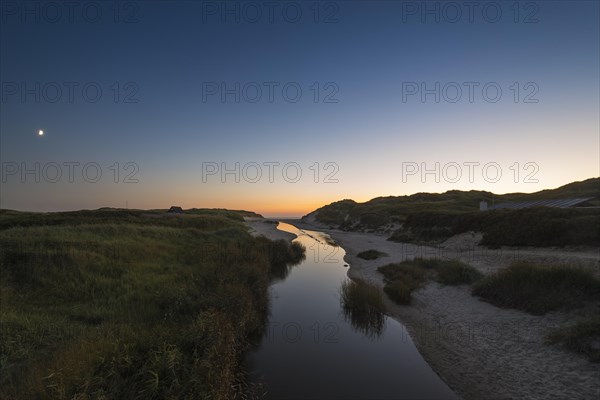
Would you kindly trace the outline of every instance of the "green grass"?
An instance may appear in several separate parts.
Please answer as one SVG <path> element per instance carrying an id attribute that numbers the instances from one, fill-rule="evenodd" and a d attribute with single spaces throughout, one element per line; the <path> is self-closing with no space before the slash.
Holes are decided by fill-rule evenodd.
<path id="1" fill-rule="evenodd" d="M 484 276 L 473 267 L 458 261 L 442 261 L 437 268 L 437 281 L 445 285 L 452 285 L 471 284 L 482 278 Z"/>
<path id="2" fill-rule="evenodd" d="M 487 276 L 476 283 L 473 288 L 473 294 L 499 307 L 514 308 L 528 312 L 535 315 L 542 315 L 548 312 L 561 309 L 570 309 L 580 306 L 586 301 L 595 301 L 600 300 L 600 281 L 590 271 L 568 266 L 549 266 L 520 263 L 515 263 L 510 266 L 492 275 Z"/>
<path id="3" fill-rule="evenodd" d="M 394 301 L 399 304 L 406 305 L 410 304 L 412 299 L 412 292 L 423 286 L 427 278 L 427 271 L 420 265 L 418 261 L 406 261 L 401 263 L 389 264 L 378 268 L 378 271 L 384 275 L 386 283 L 384 287 L 384 292 Z"/>
<path id="4" fill-rule="evenodd" d="M 585 356 L 591 361 L 596 363 L 600 363 L 600 317 L 595 317 L 587 320 L 580 321 L 573 325 L 553 332 L 547 336 L 548 343 L 561 346 L 567 350 Z"/>
<path id="5" fill-rule="evenodd" d="M 347 280 L 342 283 L 340 290 L 340 299 L 342 307 L 345 316 L 355 328 L 366 336 L 372 338 L 380 336 L 383 332 L 385 324 L 385 308 L 382 295 L 378 288 L 367 283 L 361 280 Z"/>
<path id="6" fill-rule="evenodd" d="M 268 286 L 274 276 L 279 276 L 286 261 L 298 261 L 304 255 L 301 247 L 250 236 L 242 223 L 243 215 L 221 210 L 193 210 L 193 215 L 171 216 L 153 211 L 100 209 L 96 211 L 42 214 L 0 211 L 0 398 L 20 399 L 123 398 L 203 398 L 226 399 L 241 395 L 247 388 L 243 366 L 244 352 L 262 335 L 268 312 Z"/>
<path id="7" fill-rule="evenodd" d="M 401 280 L 389 282 L 384 286 L 384 291 L 389 297 L 392 300 L 398 304 L 403 305 L 407 305 L 411 304 L 412 300 L 412 292 L 417 289 L 421 285 L 410 286 L 410 282 L 408 282 Z"/>
<path id="8" fill-rule="evenodd" d="M 435 279 L 440 283 L 447 285 L 453 285 L 470 284 L 481 278 L 482 274 L 480 273 L 471 266 L 458 261 L 451 260 L 429 259 L 417 258 L 412 260 L 396 263 L 389 264 L 378 268 L 378 271 L 384 275 L 385 286 L 383 291 L 394 301 L 399 304 L 406 305 L 410 304 L 412 299 L 412 293 L 423 286 L 429 279 Z"/>
<path id="9" fill-rule="evenodd" d="M 359 253 L 358 252 L 357 257 L 367 260 L 374 260 L 378 258 L 388 256 L 386 253 L 373 249 L 371 249 Z"/>
<path id="10" fill-rule="evenodd" d="M 255 239 L 262 247 L 268 249 L 267 253 L 271 268 L 270 275 L 272 279 L 280 280 L 285 279 L 291 270 L 291 268 L 305 259 L 305 248 L 301 243 L 297 242 L 288 243 L 288 241 L 282 239 L 274 241 L 272 241 L 263 237 L 259 237 Z"/>
<path id="11" fill-rule="evenodd" d="M 375 309 L 381 312 L 384 311 L 383 299 L 379 290 L 375 287 L 361 280 L 350 280 L 348 279 L 342 283 L 340 291 L 342 304 L 344 308 L 356 310 L 363 309 Z"/>

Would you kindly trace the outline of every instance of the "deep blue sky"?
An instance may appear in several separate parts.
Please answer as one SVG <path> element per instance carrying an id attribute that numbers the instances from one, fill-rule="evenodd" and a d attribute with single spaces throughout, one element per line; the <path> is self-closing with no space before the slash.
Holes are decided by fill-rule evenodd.
<path id="1" fill-rule="evenodd" d="M 222 2 L 160 1 L 121 2 L 119 23 L 114 23 L 114 2 L 82 2 L 69 22 L 68 6 L 58 2 L 62 17 L 52 24 L 55 11 L 40 2 L 2 2 L 0 76 L 2 82 L 0 151 L 5 175 L 12 165 L 34 167 L 34 163 L 97 162 L 104 175 L 98 183 L 85 182 L 78 167 L 73 182 L 68 182 L 66 166 L 58 183 L 48 182 L 43 173 L 38 184 L 30 174 L 22 183 L 19 174 L 5 176 L 0 197 L 1 208 L 40 210 L 95 208 L 101 206 L 163 208 L 175 203 L 187 207 L 247 208 L 268 214 L 301 214 L 330 201 L 348 197 L 363 201 L 372 197 L 454 189 L 529 192 L 599 175 L 599 3 L 595 1 L 556 1 L 518 2 L 519 22 L 515 24 L 514 1 L 479 2 L 469 23 L 468 8 L 459 2 L 463 16 L 453 24 L 454 10 L 448 8 L 437 23 L 434 15 L 407 14 L 423 2 L 379 1 L 285 2 L 292 18 L 295 4 L 303 11 L 298 22 L 291 23 L 277 6 L 272 24 L 267 14 L 269 2 L 254 2 L 264 14 L 255 24 L 240 14 L 228 14 L 224 20 L 205 11 L 224 6 Z M 268 161 L 301 165 L 303 176 L 297 183 L 289 183 L 277 169 L 272 184 L 265 175 L 258 183 L 211 176 L 202 182 L 202 162 L 261 164 Z M 465 175 L 457 182 L 417 174 L 402 180 L 402 162 L 428 165 L 471 162 L 499 164 L 503 178 L 492 184 L 477 169 L 472 183 Z M 465 89 L 458 103 L 411 95 L 403 103 L 403 86 L 408 82 L 427 85 L 478 82 L 472 104 Z M 261 99 L 254 103 L 228 95 L 224 104 L 218 94 L 203 99 L 203 84 L 224 83 L 229 87 L 256 82 L 264 88 Z M 111 167 L 117 161 L 124 175 L 123 164 L 133 161 L 138 166 L 137 183 L 114 183 Z M 482 97 L 481 87 L 492 81 L 503 90 L 502 98 L 493 104 Z M 284 100 L 281 88 L 290 81 L 302 89 L 302 98 L 295 104 Z M 85 100 L 80 89 L 91 81 L 102 89 L 102 98 L 94 103 Z M 336 163 L 338 183 L 323 183 L 326 162 Z M 526 162 L 537 163 L 536 183 L 523 182 Z M 39 83 L 40 103 L 31 95 L 12 94 L 13 89 L 33 88 Z M 135 104 L 122 102 L 133 86 L 138 88 Z M 64 90 L 56 104 L 48 100 L 54 96 L 53 81 Z M 336 103 L 324 103 L 322 97 L 337 87 Z M 64 81 L 77 83 L 72 104 Z M 277 82 L 271 103 L 264 82 Z M 119 102 L 113 101 L 114 82 L 120 83 Z M 101 4 L 102 16 L 92 24 L 96 4 Z M 320 102 L 313 101 L 315 81 L 320 86 Z M 493 23 L 495 4 L 500 6 L 503 15 Z M 318 162 L 321 173 L 315 184 L 313 163 Z M 522 101 L 534 90 L 537 104 Z M 521 172 L 515 183 L 513 164 L 517 161 Z M 228 7 L 242 9 L 244 2 L 227 2 Z M 427 2 L 428 6 L 443 9 L 445 2 Z M 513 100 L 515 81 L 520 90 L 517 103 Z M 321 9 L 320 23 L 315 23 L 314 9 Z M 123 22 L 130 11 L 137 22 Z M 538 22 L 523 23 L 528 15 Z M 23 15 L 24 6 L 34 11 Z"/>

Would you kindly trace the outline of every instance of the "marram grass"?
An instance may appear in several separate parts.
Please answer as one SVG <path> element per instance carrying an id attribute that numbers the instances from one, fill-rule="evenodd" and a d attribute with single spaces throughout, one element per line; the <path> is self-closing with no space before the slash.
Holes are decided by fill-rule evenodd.
<path id="1" fill-rule="evenodd" d="M 238 215 L 227 211 L 178 217 L 132 212 L 102 210 L 95 212 L 42 214 L 0 212 L 0 398 L 15 399 L 132 398 L 226 399 L 252 395 L 252 386 L 246 381 L 243 366 L 243 354 L 262 333 L 268 310 L 267 288 L 272 278 L 280 274 L 287 261 L 298 261 L 303 255 L 303 248 L 249 236 Z"/>

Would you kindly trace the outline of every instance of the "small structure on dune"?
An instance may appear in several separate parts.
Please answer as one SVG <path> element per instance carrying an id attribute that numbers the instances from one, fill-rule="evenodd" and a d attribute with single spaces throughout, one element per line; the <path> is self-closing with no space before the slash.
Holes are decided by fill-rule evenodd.
<path id="1" fill-rule="evenodd" d="M 182 208 L 178 206 L 171 206 L 169 210 L 167 211 L 168 213 L 183 214 L 184 212 Z"/>

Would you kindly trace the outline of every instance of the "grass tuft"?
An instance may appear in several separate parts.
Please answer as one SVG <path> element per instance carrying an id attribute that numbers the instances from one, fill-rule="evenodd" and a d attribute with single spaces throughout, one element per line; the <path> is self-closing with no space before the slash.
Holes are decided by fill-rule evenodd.
<path id="1" fill-rule="evenodd" d="M 356 329 L 368 337 L 379 337 L 383 332 L 385 324 L 385 308 L 382 295 L 379 289 L 361 280 L 347 280 L 342 283 L 340 290 L 340 299 L 345 316 Z"/>
<path id="2" fill-rule="evenodd" d="M 409 305 L 412 300 L 412 292 L 418 287 L 412 287 L 407 283 L 400 280 L 387 283 L 384 288 L 385 293 L 395 302 L 402 305 Z"/>
<path id="3" fill-rule="evenodd" d="M 378 268 L 378 271 L 384 275 L 386 283 L 384 291 L 391 299 L 399 304 L 406 305 L 410 304 L 412 298 L 411 296 L 413 291 L 423 286 L 426 281 L 427 276 L 427 271 L 415 261 L 406 261 L 401 263 L 389 264 Z"/>
<path id="4" fill-rule="evenodd" d="M 392 300 L 399 304 L 406 305 L 410 304 L 412 297 L 412 293 L 423 286 L 429 278 L 436 277 L 437 281 L 446 285 L 452 285 L 469 284 L 481 278 L 482 274 L 471 266 L 458 261 L 449 260 L 429 259 L 417 258 L 415 259 L 398 263 L 389 264 L 378 268 L 378 271 L 384 275 L 386 284 L 384 290 Z"/>
<path id="5" fill-rule="evenodd" d="M 473 294 L 499 307 L 514 308 L 528 312 L 535 315 L 542 315 L 550 311 L 561 309 L 570 309 L 580 306 L 584 301 L 600 299 L 600 281 L 589 271 L 579 268 L 567 266 L 547 266 L 523 263 L 514 263 L 509 267 L 482 279 L 473 286 Z"/>
<path id="6" fill-rule="evenodd" d="M 444 261 L 446 262 L 441 262 L 437 269 L 437 281 L 445 285 L 453 285 L 470 284 L 475 282 L 483 277 L 483 274 L 478 271 L 473 267 L 467 264 L 457 261 Z"/>
<path id="7" fill-rule="evenodd" d="M 385 253 L 374 249 L 370 249 L 359 253 L 358 252 L 357 257 L 367 260 L 374 260 L 378 258 L 387 256 L 389 255 Z"/>
<path id="8" fill-rule="evenodd" d="M 577 322 L 575 325 L 553 332 L 547 336 L 548 343 L 561 346 L 567 350 L 584 356 L 594 363 L 600 363 L 600 317 L 596 317 L 586 320 Z"/>

